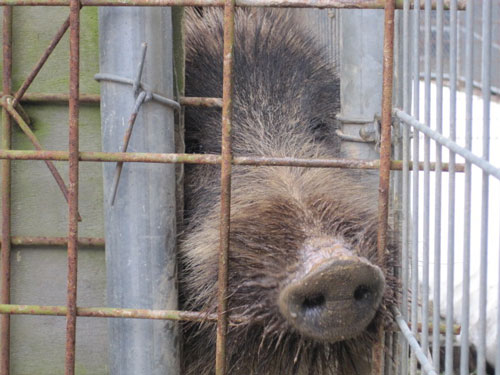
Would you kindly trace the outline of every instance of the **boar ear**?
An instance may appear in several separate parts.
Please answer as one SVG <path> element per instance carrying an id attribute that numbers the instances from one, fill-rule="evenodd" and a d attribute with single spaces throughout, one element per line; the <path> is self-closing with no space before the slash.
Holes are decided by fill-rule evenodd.
<path id="1" fill-rule="evenodd" d="M 314 138 L 316 142 L 326 144 L 330 147 L 333 147 L 333 151 L 338 151 L 340 146 L 341 141 L 339 137 L 336 133 L 336 130 L 339 129 L 339 122 L 337 119 L 331 120 L 313 119 L 310 126 L 310 130 L 313 134 Z"/>

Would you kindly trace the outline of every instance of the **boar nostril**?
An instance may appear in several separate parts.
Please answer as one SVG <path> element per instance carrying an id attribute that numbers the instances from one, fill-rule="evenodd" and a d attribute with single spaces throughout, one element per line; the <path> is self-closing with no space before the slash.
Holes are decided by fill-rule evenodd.
<path id="1" fill-rule="evenodd" d="M 305 310 L 312 310 L 317 308 L 321 308 L 325 303 L 326 302 L 325 297 L 323 294 L 319 294 L 311 297 L 306 297 L 302 303 L 302 309 Z"/>
<path id="2" fill-rule="evenodd" d="M 369 287 L 365 285 L 360 285 L 355 289 L 354 294 L 353 296 L 356 301 L 361 301 L 370 299 L 372 293 Z"/>

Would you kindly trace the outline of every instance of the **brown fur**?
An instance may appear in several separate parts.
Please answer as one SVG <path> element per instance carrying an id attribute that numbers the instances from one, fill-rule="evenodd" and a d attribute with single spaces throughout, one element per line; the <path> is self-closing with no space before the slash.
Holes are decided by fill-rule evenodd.
<path id="1" fill-rule="evenodd" d="M 233 168 L 229 268 L 229 313 L 245 316 L 245 322 L 228 328 L 228 366 L 230 374 L 312 374 L 357 373 L 359 361 L 368 357 L 375 326 L 385 319 L 387 305 L 395 298 L 392 289 L 395 284 L 390 265 L 383 265 L 388 286 L 381 308 L 374 321 L 362 335 L 348 341 L 333 343 L 319 342 L 303 337 L 291 327 L 281 315 L 276 303 L 278 294 L 298 269 L 304 256 L 300 251 L 305 241 L 315 238 L 340 238 L 348 244 L 355 254 L 376 263 L 376 187 L 363 185 L 353 172 L 335 169 L 311 169 L 291 167 L 249 167 L 237 166 Z M 338 141 L 333 134 L 336 126 L 335 115 L 339 109 L 338 78 L 309 35 L 299 29 L 290 12 L 267 10 L 238 10 L 236 20 L 235 75 L 233 149 L 236 155 L 246 155 L 312 158 L 329 158 L 339 156 Z M 181 289 L 184 309 L 211 312 L 216 312 L 217 276 L 217 254 L 219 246 L 219 167 L 198 165 L 186 167 L 186 215 L 188 223 L 181 242 Z M 194 12 L 188 12 L 187 29 L 187 68 L 186 89 L 189 96 L 220 96 L 222 85 L 222 15 L 220 11 L 203 9 L 203 18 Z M 205 375 L 213 373 L 215 346 L 215 326 L 211 323 L 185 325 L 184 365 L 187 374 Z M 220 153 L 220 111 L 212 109 L 189 109 L 186 113 L 188 149 L 198 152 Z"/>

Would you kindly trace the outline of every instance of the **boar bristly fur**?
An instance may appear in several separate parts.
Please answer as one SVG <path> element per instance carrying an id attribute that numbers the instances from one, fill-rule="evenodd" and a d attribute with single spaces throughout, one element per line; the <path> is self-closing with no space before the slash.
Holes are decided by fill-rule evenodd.
<path id="1" fill-rule="evenodd" d="M 252 374 L 272 375 L 285 374 L 339 374 L 360 372 L 359 363 L 369 357 L 377 326 L 388 319 L 387 307 L 394 301 L 394 283 L 390 256 L 382 266 L 377 258 L 377 191 L 376 186 L 364 186 L 358 175 L 346 170 L 323 168 L 233 166 L 232 178 L 228 302 L 229 314 L 242 317 L 238 324 L 230 325 L 227 338 L 228 374 Z M 339 110 L 339 81 L 335 71 L 309 33 L 301 28 L 291 12 L 272 10 L 247 10 L 237 9 L 235 27 L 232 149 L 236 156 L 262 156 L 308 158 L 339 158 L 339 141 L 335 135 L 336 115 Z M 381 267 L 387 285 L 379 308 L 373 320 L 360 335 L 333 342 L 312 339 L 298 332 L 281 314 L 277 302 L 280 290 L 298 277 L 307 263 L 319 255 L 305 252 L 306 244 L 319 239 L 342 244 L 356 255 Z M 211 165 L 186 165 L 186 225 L 180 245 L 182 308 L 210 313 L 217 311 L 217 285 L 220 201 L 220 167 Z M 191 10 L 187 12 L 186 55 L 186 96 L 220 97 L 222 93 L 223 17 L 221 10 L 204 8 L 202 12 Z M 218 154 L 221 150 L 221 109 L 186 108 L 186 144 L 190 152 Z M 214 373 L 215 343 L 215 324 L 185 323 L 184 365 L 186 374 L 205 375 Z"/>

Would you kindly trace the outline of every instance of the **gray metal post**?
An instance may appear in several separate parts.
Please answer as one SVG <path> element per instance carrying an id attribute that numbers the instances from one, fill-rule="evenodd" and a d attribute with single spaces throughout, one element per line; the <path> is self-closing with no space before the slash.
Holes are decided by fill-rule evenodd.
<path id="1" fill-rule="evenodd" d="M 357 136 L 362 125 L 344 120 L 372 120 L 375 114 L 380 115 L 380 111 L 382 99 L 382 74 L 383 52 L 384 18 L 384 12 L 380 10 L 340 10 L 340 52 L 339 72 L 341 83 L 341 119 L 344 119 L 342 129 L 345 134 Z M 367 159 L 378 159 L 379 157 L 372 144 L 344 141 L 342 147 L 342 152 L 351 157 Z"/>
<path id="2" fill-rule="evenodd" d="M 124 163 L 114 205 L 110 205 L 112 182 L 116 167 L 115 163 L 104 163 L 104 192 L 107 282 L 107 299 L 109 307 L 160 309 L 177 309 L 175 238 L 175 174 L 174 165 L 142 163 Z M 141 43 L 146 42 L 148 47 L 141 81 L 154 92 L 172 98 L 173 93 L 171 12 L 169 8 L 103 7 L 99 9 L 100 45 L 100 73 L 108 73 L 135 80 L 141 58 Z M 179 374 L 178 330 L 175 323 L 167 321 L 123 319 L 109 319 L 110 352 L 110 373 L 124 375 Z M 140 108 L 128 148 L 132 152 L 175 152 L 174 141 L 174 114 L 172 109 L 154 101 L 147 101 Z M 101 86 L 102 147 L 104 151 L 120 151 L 125 131 L 136 100 L 132 86 L 103 80 Z"/>

